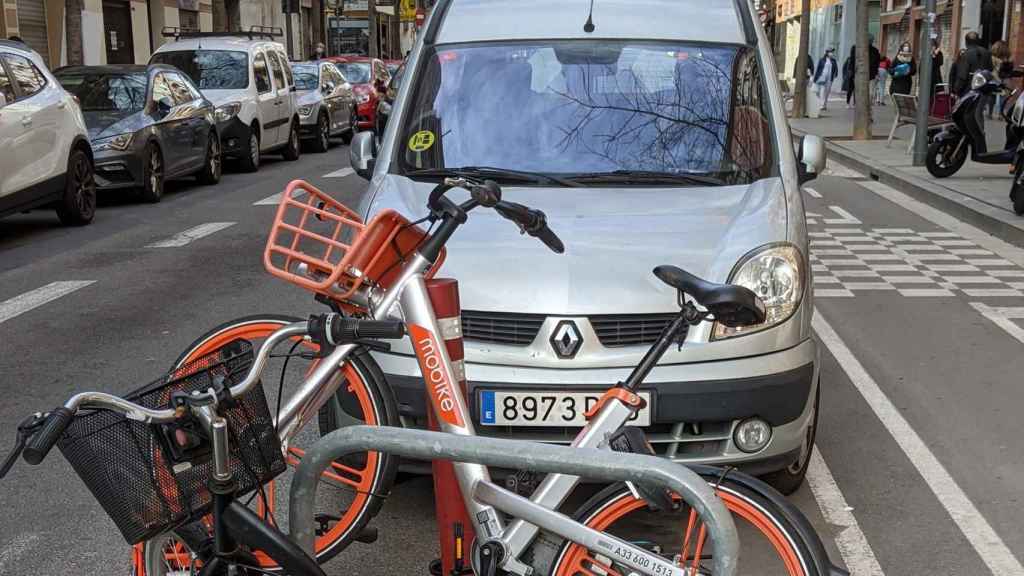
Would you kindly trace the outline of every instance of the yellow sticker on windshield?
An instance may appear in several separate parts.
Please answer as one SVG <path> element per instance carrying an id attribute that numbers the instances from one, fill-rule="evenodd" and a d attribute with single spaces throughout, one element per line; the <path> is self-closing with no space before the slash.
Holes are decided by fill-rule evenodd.
<path id="1" fill-rule="evenodd" d="M 410 139 L 408 145 L 409 149 L 414 152 L 424 152 L 430 149 L 435 142 L 436 138 L 433 132 L 427 130 L 423 130 L 414 134 Z"/>

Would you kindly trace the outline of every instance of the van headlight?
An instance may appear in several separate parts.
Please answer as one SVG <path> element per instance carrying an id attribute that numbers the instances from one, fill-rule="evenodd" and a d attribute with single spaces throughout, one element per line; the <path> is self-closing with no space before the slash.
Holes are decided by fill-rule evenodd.
<path id="1" fill-rule="evenodd" d="M 235 117 L 239 112 L 242 104 L 238 102 L 227 103 L 216 108 L 214 112 L 215 120 L 218 123 L 225 122 Z"/>
<path id="2" fill-rule="evenodd" d="M 745 335 L 766 329 L 784 322 L 797 310 L 802 298 L 806 280 L 806 268 L 802 254 L 797 247 L 791 244 L 778 243 L 764 246 L 753 251 L 741 259 L 730 275 L 729 282 L 752 290 L 764 303 L 766 310 L 766 322 L 757 325 L 741 327 L 728 327 L 718 323 L 713 324 L 712 341 Z"/>
<path id="3" fill-rule="evenodd" d="M 311 116 L 314 110 L 315 106 L 313 105 L 303 105 L 298 108 L 298 112 L 301 117 L 305 118 Z"/>

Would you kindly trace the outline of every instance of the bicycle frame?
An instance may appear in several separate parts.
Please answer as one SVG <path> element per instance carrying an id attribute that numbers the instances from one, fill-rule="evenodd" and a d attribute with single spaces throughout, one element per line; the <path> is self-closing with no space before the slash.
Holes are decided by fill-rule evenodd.
<path id="1" fill-rule="evenodd" d="M 424 275 L 433 263 L 418 253 L 403 268 L 399 281 L 373 306 L 373 291 L 363 290 L 374 319 L 382 320 L 394 317 L 399 307 L 421 368 L 430 401 L 442 432 L 459 436 L 476 436 L 468 404 L 460 386 L 444 343 L 445 339 L 426 288 Z M 487 541 L 499 541 L 505 553 L 500 567 L 507 572 L 527 576 L 531 569 L 517 559 L 531 544 L 543 525 L 551 526 L 557 509 L 579 483 L 579 477 L 561 473 L 548 474 L 528 501 L 492 484 L 488 469 L 481 464 L 454 461 L 453 465 L 466 508 L 477 532 Z M 283 408 L 278 425 L 279 434 L 286 451 L 289 440 L 314 417 L 322 404 L 335 394 L 343 379 L 333 377 L 356 345 L 339 346 L 325 357 Z M 598 448 L 607 437 L 623 427 L 636 409 L 616 398 L 603 404 L 570 445 L 575 448 Z M 623 559 L 635 559 L 634 567 L 641 572 L 653 576 L 683 575 L 682 570 L 657 555 L 622 541 L 616 544 L 624 552 Z M 565 518 L 552 530 L 575 542 L 593 545 L 596 532 Z M 517 519 L 506 525 L 496 509 L 509 513 Z"/>

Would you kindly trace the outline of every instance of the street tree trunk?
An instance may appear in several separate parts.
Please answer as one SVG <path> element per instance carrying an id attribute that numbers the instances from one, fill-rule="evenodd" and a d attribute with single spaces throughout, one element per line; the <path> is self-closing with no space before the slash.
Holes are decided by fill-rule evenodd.
<path id="1" fill-rule="evenodd" d="M 799 47 L 794 71 L 795 83 L 792 114 L 792 118 L 804 118 L 806 109 L 807 75 L 809 40 L 810 14 L 810 0 L 801 0 L 800 30 Z"/>
<path id="2" fill-rule="evenodd" d="M 854 82 L 855 114 L 853 132 L 853 139 L 858 140 L 870 140 L 872 135 L 872 98 L 870 92 L 870 55 L 868 35 L 868 22 L 869 8 L 867 0 L 859 0 L 857 4 L 856 23 L 857 34 L 856 45 L 856 68 Z"/>
<path id="3" fill-rule="evenodd" d="M 369 55 L 374 58 L 379 57 L 378 26 L 377 21 L 376 4 L 376 0 L 368 0 L 368 17 L 369 39 Z"/>
<path id="4" fill-rule="evenodd" d="M 226 32 L 230 30 L 229 20 L 226 0 L 213 0 L 212 7 L 213 27 L 213 31 L 218 32 Z"/>
<path id="5" fill-rule="evenodd" d="M 83 52 L 82 23 L 82 18 L 83 0 L 66 0 L 65 11 L 66 25 L 67 65 L 84 65 Z"/>

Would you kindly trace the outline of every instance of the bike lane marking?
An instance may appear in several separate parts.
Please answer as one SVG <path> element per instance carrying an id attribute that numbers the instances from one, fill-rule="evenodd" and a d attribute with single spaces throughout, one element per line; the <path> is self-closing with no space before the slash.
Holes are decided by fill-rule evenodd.
<path id="1" fill-rule="evenodd" d="M 885 576 L 879 563 L 859 524 L 827 465 L 816 446 L 811 455 L 806 479 L 825 521 L 840 528 L 833 538 L 848 571 L 856 576 Z"/>
<path id="2" fill-rule="evenodd" d="M 1024 576 L 1024 568 L 991 525 L 903 416 L 820 312 L 816 309 L 812 321 L 812 325 L 821 343 L 826 346 L 841 368 L 918 472 L 921 477 L 992 574 L 1000 576 Z"/>
<path id="3" fill-rule="evenodd" d="M 230 227 L 236 224 L 236 222 L 212 222 L 193 227 L 177 234 L 167 239 L 147 245 L 146 248 L 172 248 L 183 247 L 197 240 Z"/>
<path id="4" fill-rule="evenodd" d="M 7 300 L 0 303 L 0 324 L 45 304 L 60 298 L 94 283 L 94 279 L 85 281 L 60 281 L 51 283 Z"/>

